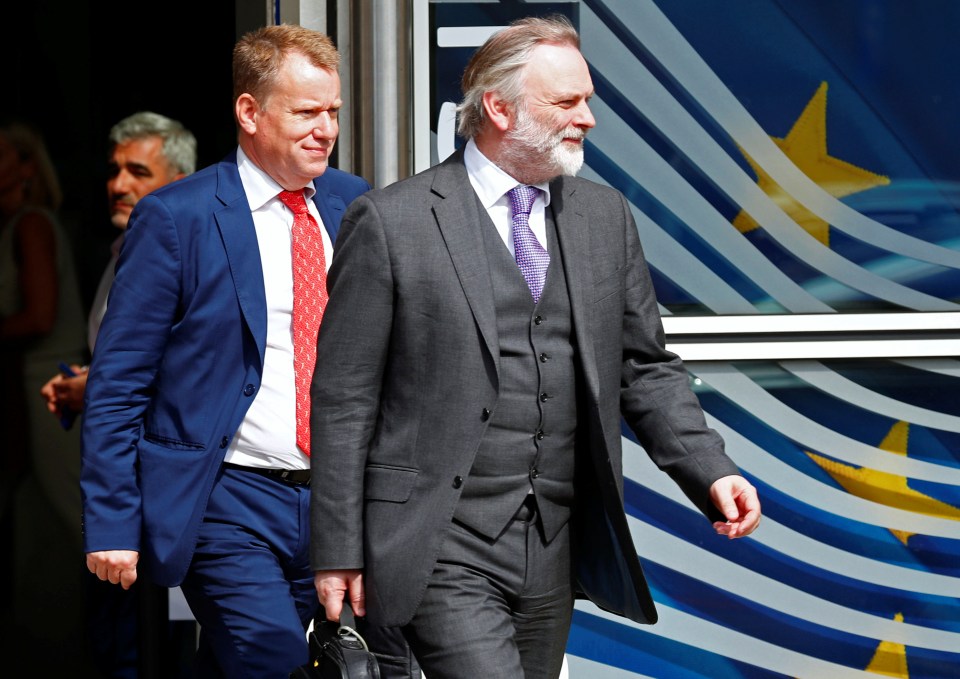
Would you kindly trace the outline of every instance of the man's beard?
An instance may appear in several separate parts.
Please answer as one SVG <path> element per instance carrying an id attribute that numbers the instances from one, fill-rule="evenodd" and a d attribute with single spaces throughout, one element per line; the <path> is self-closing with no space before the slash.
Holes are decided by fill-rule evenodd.
<path id="1" fill-rule="evenodd" d="M 565 144 L 564 139 L 583 139 L 587 133 L 583 130 L 575 127 L 562 130 L 556 130 L 542 123 L 529 113 L 522 103 L 517 105 L 516 126 L 505 134 L 501 161 L 505 169 L 517 179 L 528 184 L 542 183 L 560 175 L 574 175 L 581 169 L 583 162 L 583 144 Z"/>

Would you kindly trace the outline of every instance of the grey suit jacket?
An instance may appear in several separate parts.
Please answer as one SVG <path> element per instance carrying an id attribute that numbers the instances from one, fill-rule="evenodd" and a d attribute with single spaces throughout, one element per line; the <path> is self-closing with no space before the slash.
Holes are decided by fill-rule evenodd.
<path id="1" fill-rule="evenodd" d="M 312 387 L 313 510 L 312 565 L 314 569 L 364 568 L 368 616 L 377 625 L 407 624 L 418 606 L 475 455 L 490 413 L 498 404 L 498 342 L 491 280 L 483 246 L 479 205 L 459 154 L 417 176 L 357 198 L 344 216 L 328 282 L 330 296 L 318 342 L 318 361 Z M 631 539 L 623 509 L 620 418 L 622 414 L 656 464 L 673 477 L 702 512 L 719 517 L 707 498 L 710 483 L 738 470 L 724 453 L 722 439 L 707 427 L 680 360 L 666 350 L 654 292 L 629 207 L 619 192 L 578 178 L 562 177 L 551 183 L 551 199 L 570 295 L 582 389 L 579 439 L 587 444 L 592 462 L 578 483 L 577 520 L 590 528 L 579 531 L 578 578 L 580 591 L 601 607 L 641 622 L 655 622 L 656 613 Z"/>

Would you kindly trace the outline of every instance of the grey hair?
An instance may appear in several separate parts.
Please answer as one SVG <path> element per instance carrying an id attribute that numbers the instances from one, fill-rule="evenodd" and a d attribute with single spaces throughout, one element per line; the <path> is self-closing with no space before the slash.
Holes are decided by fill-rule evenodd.
<path id="1" fill-rule="evenodd" d="M 457 107 L 458 121 L 458 133 L 465 138 L 472 138 L 480 131 L 486 119 L 483 103 L 484 93 L 491 91 L 497 92 L 507 101 L 517 105 L 524 91 L 523 67 L 529 62 L 531 52 L 540 44 L 569 45 L 579 49 L 580 45 L 579 36 L 570 21 L 564 15 L 555 15 L 547 18 L 529 17 L 515 21 L 506 28 L 494 34 L 472 56 L 464 72 L 461 85 L 464 98 Z"/>
<path id="2" fill-rule="evenodd" d="M 109 140 L 113 146 L 135 140 L 156 136 L 162 139 L 162 152 L 173 173 L 191 174 L 195 171 L 197 159 L 197 143 L 193 134 L 183 126 L 180 122 L 154 112 L 142 111 L 124 118 L 112 127 L 109 134 Z"/>

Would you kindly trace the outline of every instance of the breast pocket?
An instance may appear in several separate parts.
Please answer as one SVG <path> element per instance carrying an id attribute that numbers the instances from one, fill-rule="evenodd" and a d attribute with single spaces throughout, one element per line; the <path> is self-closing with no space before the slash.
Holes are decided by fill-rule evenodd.
<path id="1" fill-rule="evenodd" d="M 601 273 L 600 277 L 593 282 L 591 298 L 595 304 L 603 302 L 618 294 L 622 297 L 624 289 L 623 269 L 621 265 L 612 270 Z"/>

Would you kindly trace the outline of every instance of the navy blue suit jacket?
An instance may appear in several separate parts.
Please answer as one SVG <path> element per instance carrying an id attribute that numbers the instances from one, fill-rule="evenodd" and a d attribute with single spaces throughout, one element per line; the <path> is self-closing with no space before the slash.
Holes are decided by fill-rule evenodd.
<path id="1" fill-rule="evenodd" d="M 234 153 L 225 160 L 156 191 L 140 200 L 131 218 L 89 374 L 83 428 L 82 488 L 85 552 L 124 549 L 140 551 L 140 561 L 159 585 L 174 586 L 180 584 L 190 564 L 200 523 L 227 447 L 259 390 L 266 341 L 267 315 L 262 267 L 254 224 L 238 171 Z M 364 179 L 330 168 L 315 181 L 314 201 L 333 241 L 347 204 L 370 187 Z"/>

